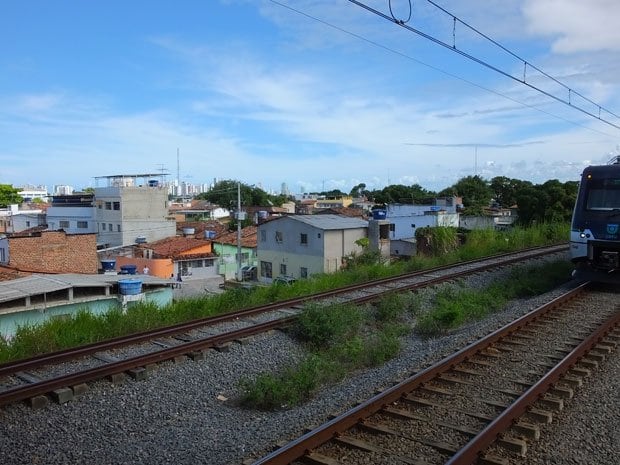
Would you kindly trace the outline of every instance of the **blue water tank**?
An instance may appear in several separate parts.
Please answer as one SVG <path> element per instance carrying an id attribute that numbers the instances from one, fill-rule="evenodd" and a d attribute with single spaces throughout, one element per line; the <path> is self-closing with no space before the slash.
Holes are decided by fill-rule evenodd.
<path id="1" fill-rule="evenodd" d="M 102 259 L 101 262 L 102 268 L 104 272 L 109 271 L 115 271 L 116 261 L 115 259 Z"/>
<path id="2" fill-rule="evenodd" d="M 142 287 L 142 281 L 134 279 L 127 279 L 118 281 L 119 289 L 119 293 L 122 295 L 136 295 L 141 293 Z"/>
<path id="3" fill-rule="evenodd" d="M 136 274 L 137 266 L 138 265 L 123 265 L 120 267 L 121 273 L 122 274 L 127 274 L 134 275 Z"/>
<path id="4" fill-rule="evenodd" d="M 214 239 L 216 235 L 216 231 L 210 230 L 205 230 L 204 233 L 206 239 Z"/>
<path id="5" fill-rule="evenodd" d="M 386 219 L 386 210 L 373 210 L 372 215 L 373 215 L 373 219 L 378 220 L 382 220 Z"/>

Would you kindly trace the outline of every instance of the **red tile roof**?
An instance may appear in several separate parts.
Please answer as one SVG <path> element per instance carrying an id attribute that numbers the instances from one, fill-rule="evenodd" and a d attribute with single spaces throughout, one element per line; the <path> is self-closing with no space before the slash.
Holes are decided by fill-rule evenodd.
<path id="1" fill-rule="evenodd" d="M 145 244 L 140 244 L 137 248 L 144 250 L 152 250 L 155 258 L 176 258 L 182 254 L 186 254 L 194 249 L 204 246 L 210 242 L 203 239 L 197 239 L 193 237 L 172 237 Z M 200 252 L 190 255 L 210 256 L 214 254 Z"/>
<path id="2" fill-rule="evenodd" d="M 249 226 L 241 229 L 241 243 L 242 247 L 253 248 L 257 247 L 257 226 Z M 216 238 L 214 242 L 233 245 L 237 245 L 237 231 L 233 231 Z"/>

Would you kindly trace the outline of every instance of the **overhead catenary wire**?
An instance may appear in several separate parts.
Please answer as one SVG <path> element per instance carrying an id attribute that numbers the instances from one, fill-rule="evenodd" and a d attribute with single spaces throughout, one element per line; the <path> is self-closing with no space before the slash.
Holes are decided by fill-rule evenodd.
<path id="1" fill-rule="evenodd" d="M 524 63 L 524 78 L 522 79 L 514 76 L 510 73 L 499 68 L 456 47 L 456 39 L 454 39 L 454 44 L 451 45 L 433 36 L 413 27 L 362 2 L 357 0 L 347 0 L 350 2 L 374 14 L 424 38 L 444 47 L 487 68 L 524 85 L 550 98 L 566 105 L 615 128 L 620 129 L 620 125 L 614 123 L 600 116 L 602 111 L 617 118 L 620 118 L 617 114 L 606 109 L 580 94 L 546 73 L 507 49 L 500 44 L 466 23 L 462 21 L 454 15 L 430 0 L 427 1 L 452 17 L 454 26 L 457 21 L 464 25 Z M 562 98 L 535 85 L 529 82 L 525 78 L 526 70 L 528 65 L 542 74 L 570 91 L 568 99 Z M 572 103 L 570 99 L 571 94 L 578 95 L 585 100 L 597 107 L 599 114 L 597 115 Z"/>
<path id="2" fill-rule="evenodd" d="M 455 79 L 459 80 L 467 84 L 511 101 L 517 104 L 565 122 L 602 135 L 608 137 L 613 137 L 612 135 L 549 112 L 538 107 L 519 100 L 500 92 L 469 80 L 463 77 L 430 64 L 397 50 L 333 24 L 276 0 L 270 0 L 270 2 L 299 14 L 331 28 L 384 50 L 412 61 L 433 70 Z"/>

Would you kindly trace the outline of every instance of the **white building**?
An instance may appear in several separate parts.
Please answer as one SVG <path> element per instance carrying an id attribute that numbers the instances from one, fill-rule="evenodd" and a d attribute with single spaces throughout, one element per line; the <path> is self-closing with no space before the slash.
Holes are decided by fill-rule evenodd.
<path id="1" fill-rule="evenodd" d="M 362 247 L 356 244 L 356 240 L 367 237 L 368 222 L 357 218 L 328 214 L 324 215 L 293 215 L 280 217 L 258 225 L 257 249 L 258 261 L 258 280 L 268 282 L 279 276 L 291 276 L 295 278 L 307 278 L 313 274 L 334 272 L 340 270 L 344 258 L 352 253 L 362 253 Z"/>
<path id="2" fill-rule="evenodd" d="M 56 195 L 52 197 L 51 205 L 47 210 L 47 221 L 48 229 L 53 230 L 63 230 L 68 234 L 97 233 L 97 229 L 96 210 L 94 204 L 94 194 L 83 194 L 81 195 Z"/>
<path id="3" fill-rule="evenodd" d="M 28 185 L 21 188 L 18 193 L 24 200 L 24 202 L 30 202 L 37 199 L 47 202 L 48 196 L 47 186 L 34 186 Z"/>
<path id="4" fill-rule="evenodd" d="M 44 225 L 46 221 L 45 219 L 45 215 L 41 209 L 28 209 L 26 210 L 20 209 L 18 205 L 14 204 L 6 208 L 0 209 L 0 232 L 13 233 L 20 232 L 33 227 Z"/>

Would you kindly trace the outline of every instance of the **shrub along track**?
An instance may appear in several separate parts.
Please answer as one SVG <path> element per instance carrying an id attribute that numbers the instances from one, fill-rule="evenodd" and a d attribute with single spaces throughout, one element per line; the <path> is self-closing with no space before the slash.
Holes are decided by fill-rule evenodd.
<path id="1" fill-rule="evenodd" d="M 290 324 L 305 303 L 312 301 L 361 303 L 376 300 L 385 294 L 416 289 L 434 285 L 461 277 L 565 251 L 566 245 L 540 247 L 391 277 L 249 309 L 113 339 L 0 365 L 0 406 L 28 398 L 33 406 L 47 405 L 49 393 L 57 402 L 65 403 L 88 387 L 85 383 L 106 377 L 114 381 L 121 380 L 125 372 L 137 379 L 146 378 L 149 368 L 154 364 L 165 360 L 204 357 L 204 350 L 213 347 L 223 349 L 229 342 Z M 258 318 L 266 321 L 257 323 Z"/>
<path id="2" fill-rule="evenodd" d="M 525 455 L 527 448 L 527 440 L 539 438 L 539 424 L 549 423 L 562 410 L 564 399 L 572 398 L 574 389 L 580 386 L 589 373 L 620 341 L 620 308 L 616 292 L 591 290 L 586 284 L 570 291 L 428 368 L 403 381 L 257 461 L 253 465 L 304 463 L 332 465 L 337 463 L 374 464 L 456 464 L 487 463 L 508 464 L 512 457 Z"/>

